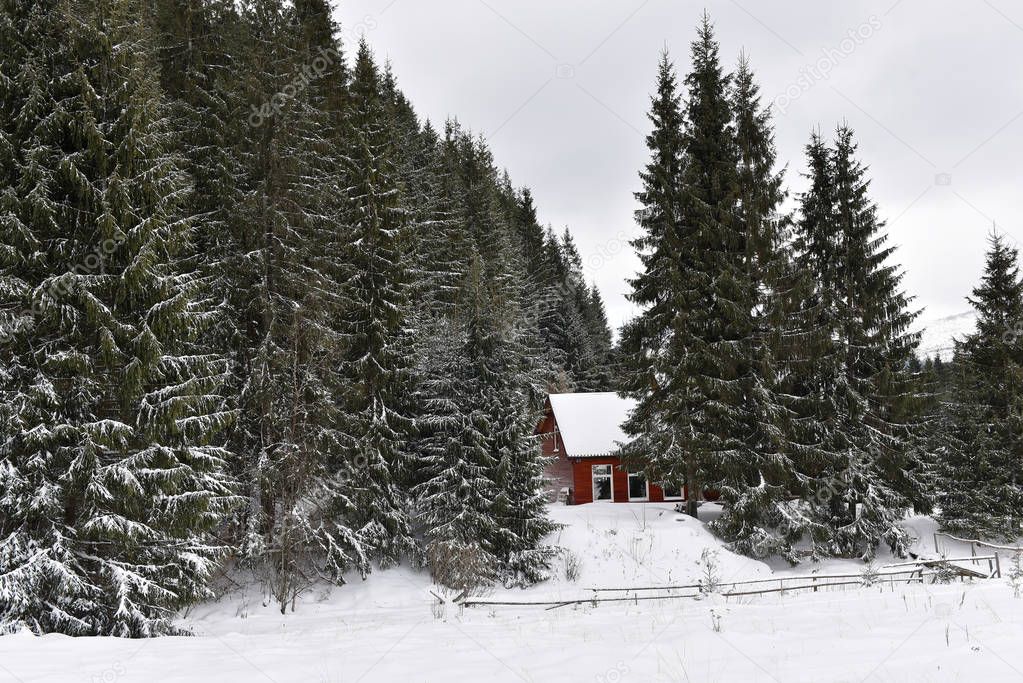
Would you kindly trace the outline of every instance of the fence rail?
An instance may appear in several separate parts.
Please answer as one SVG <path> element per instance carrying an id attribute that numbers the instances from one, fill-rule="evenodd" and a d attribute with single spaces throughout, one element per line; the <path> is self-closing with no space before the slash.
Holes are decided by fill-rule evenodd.
<path id="1" fill-rule="evenodd" d="M 851 574 L 812 574 L 799 576 L 777 577 L 736 581 L 718 581 L 716 586 L 735 586 L 794 581 L 803 581 L 815 579 L 836 579 L 861 578 L 863 573 L 855 573 Z M 677 585 L 630 587 L 598 587 L 586 589 L 596 592 L 636 591 L 687 589 L 703 589 L 704 583 Z M 891 572 L 881 572 L 878 576 L 884 576 L 915 573 L 918 569 Z M 919 563 L 914 562 L 904 565 L 884 565 L 881 569 L 900 566 L 915 566 Z M 971 560 L 975 558 L 966 558 Z"/>
<path id="2" fill-rule="evenodd" d="M 720 595 L 725 598 L 802 591 L 817 592 L 826 588 L 853 586 L 869 587 L 902 583 L 924 583 L 927 577 L 948 577 L 950 572 L 961 579 L 989 579 L 1002 576 L 998 555 L 974 556 L 955 558 L 920 559 L 913 562 L 886 565 L 880 569 L 895 569 L 895 571 L 880 571 L 874 574 L 819 574 L 734 581 L 723 581 L 715 584 L 712 589 L 702 583 L 658 586 L 618 587 L 596 587 L 588 589 L 593 593 L 592 597 L 566 600 L 510 601 L 496 601 L 472 598 L 457 603 L 465 607 L 482 606 L 544 607 L 549 610 L 572 605 L 659 600 L 694 599 L 712 593 Z M 953 564 L 959 562 L 978 563 L 988 561 L 988 573 Z M 696 591 L 689 593 L 671 593 L 663 595 L 640 594 L 654 591 Z M 752 590 L 736 590 L 742 587 L 761 586 L 778 582 L 776 587 L 756 588 Z M 603 597 L 609 593 L 625 593 L 626 595 Z M 721 591 L 721 587 L 730 587 L 729 591 Z"/>
<path id="3" fill-rule="evenodd" d="M 961 538 L 947 533 L 939 532 L 935 532 L 934 536 L 935 552 L 939 553 L 941 552 L 938 541 L 938 536 L 948 538 L 960 542 L 970 544 L 972 554 L 976 553 L 975 549 L 977 546 L 990 548 L 996 550 L 1003 550 L 1015 553 L 1019 553 L 1023 552 L 1023 547 L 993 544 L 976 539 L 971 539 Z"/>

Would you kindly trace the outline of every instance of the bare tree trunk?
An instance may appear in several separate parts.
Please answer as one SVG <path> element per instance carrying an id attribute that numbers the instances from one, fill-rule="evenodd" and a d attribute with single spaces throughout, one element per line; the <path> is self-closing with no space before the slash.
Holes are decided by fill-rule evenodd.
<path id="1" fill-rule="evenodd" d="M 698 508 L 697 503 L 700 487 L 697 477 L 695 457 L 691 453 L 686 462 L 686 514 L 698 520 Z"/>

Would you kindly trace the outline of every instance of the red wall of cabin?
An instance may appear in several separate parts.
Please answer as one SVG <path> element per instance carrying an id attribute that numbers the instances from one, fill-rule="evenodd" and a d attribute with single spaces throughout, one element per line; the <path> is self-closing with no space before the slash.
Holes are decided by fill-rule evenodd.
<path id="1" fill-rule="evenodd" d="M 613 499 L 615 503 L 629 503 L 628 490 L 628 473 L 620 467 L 621 463 L 618 457 L 609 456 L 572 459 L 574 504 L 593 503 L 592 486 L 592 473 L 591 466 L 596 465 L 612 465 Z M 649 501 L 642 502 L 665 502 L 662 488 L 652 483 L 649 486 Z"/>
<path id="2" fill-rule="evenodd" d="M 556 423 L 552 412 L 549 410 L 534 432 L 541 436 L 541 452 L 546 457 L 551 458 L 545 469 L 545 474 L 548 480 L 547 487 L 549 499 L 553 501 L 558 500 L 562 488 L 574 488 L 573 469 L 572 464 L 566 456 L 560 434 L 556 433 Z"/>
<path id="3" fill-rule="evenodd" d="M 574 502 L 578 504 L 593 503 L 592 486 L 592 476 L 591 465 L 613 465 L 612 474 L 612 485 L 614 502 L 627 502 L 627 474 L 617 468 L 621 461 L 616 457 L 592 457 L 594 458 L 573 459 L 574 486 Z"/>

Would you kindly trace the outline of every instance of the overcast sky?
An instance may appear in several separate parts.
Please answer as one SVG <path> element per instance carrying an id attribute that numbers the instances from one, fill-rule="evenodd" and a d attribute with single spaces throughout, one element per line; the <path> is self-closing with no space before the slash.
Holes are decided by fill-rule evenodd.
<path id="1" fill-rule="evenodd" d="M 625 241 L 636 234 L 633 193 L 638 187 L 638 172 L 648 159 L 644 139 L 659 50 L 667 45 L 682 76 L 688 70 L 689 48 L 701 12 L 706 6 L 715 24 L 724 63 L 732 66 L 742 49 L 750 56 L 766 102 L 774 102 L 777 145 L 791 195 L 803 189 L 803 146 L 816 126 L 829 135 L 843 118 L 857 131 L 861 158 L 871 167 L 872 191 L 905 271 L 905 286 L 929 320 L 967 310 L 965 298 L 980 276 L 987 233 L 994 222 L 1015 241 L 1023 238 L 1023 186 L 1019 169 L 1023 146 L 1023 6 L 1010 0 L 848 0 L 841 2 L 722 0 L 691 2 L 683 0 L 342 0 L 337 13 L 349 48 L 363 31 L 381 60 L 390 59 L 401 86 L 422 116 L 438 122 L 455 115 L 463 125 L 488 137 L 498 163 L 509 170 L 515 183 L 533 189 L 542 222 L 571 230 L 581 249 L 588 277 L 599 285 L 615 328 L 631 315 L 626 282 L 639 263 Z"/>

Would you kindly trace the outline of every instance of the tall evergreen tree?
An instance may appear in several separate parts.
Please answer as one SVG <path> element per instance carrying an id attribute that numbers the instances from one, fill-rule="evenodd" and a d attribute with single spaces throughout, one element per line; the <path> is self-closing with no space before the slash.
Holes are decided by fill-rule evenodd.
<path id="1" fill-rule="evenodd" d="M 639 275 L 631 281 L 630 300 L 642 308 L 642 313 L 622 327 L 620 344 L 625 372 L 623 388 L 639 401 L 625 428 L 633 439 L 626 451 L 638 457 L 651 453 L 661 453 L 663 478 L 696 482 L 699 465 L 695 451 L 685 449 L 682 439 L 692 434 L 687 424 L 670 413 L 672 394 L 681 402 L 689 398 L 693 390 L 681 382 L 672 385 L 670 377 L 671 363 L 665 348 L 674 327 L 683 327 L 686 308 L 679 306 L 676 292 L 662 287 L 689 265 L 689 254 L 671 249 L 684 201 L 681 179 L 685 163 L 685 142 L 682 134 L 683 118 L 675 68 L 664 51 L 659 62 L 657 87 L 648 116 L 654 128 L 645 140 L 652 157 L 640 175 L 643 185 L 635 197 L 642 207 L 635 215 L 643 234 L 632 242 L 643 266 Z M 689 515 L 697 514 L 694 499 L 688 506 Z"/>
<path id="2" fill-rule="evenodd" d="M 942 446 L 938 454 L 939 500 L 942 527 L 954 533 L 1014 541 L 1020 534 L 1023 505 L 1023 442 L 1020 418 L 1023 412 L 1023 341 L 1016 332 L 1023 320 L 1023 282 L 1020 277 L 1017 250 L 1006 244 L 1004 237 L 996 233 L 991 235 L 982 280 L 968 300 L 977 312 L 977 330 L 956 344 L 953 394 L 946 405 L 946 429 L 942 431 Z"/>
<path id="3" fill-rule="evenodd" d="M 361 536 L 385 567 L 399 562 L 402 557 L 419 558 L 419 548 L 413 536 L 411 513 L 407 504 L 407 488 L 411 478 L 412 459 L 408 441 L 412 432 L 413 346 L 408 327 L 410 274 L 403 255 L 407 245 L 407 214 L 401 205 L 391 139 L 384 123 L 380 75 L 367 44 L 363 40 L 359 47 L 352 78 L 350 124 L 351 147 L 346 175 L 349 206 L 342 219 L 350 241 L 346 264 L 347 276 L 344 286 L 345 307 L 341 320 L 346 345 L 340 368 L 350 387 L 345 405 L 347 445 L 351 461 L 360 475 L 354 482 L 355 519 Z"/>
<path id="4" fill-rule="evenodd" d="M 630 349 L 646 376 L 633 383 L 632 392 L 641 403 L 626 428 L 634 435 L 653 432 L 657 438 L 642 437 L 634 446 L 639 453 L 650 453 L 647 468 L 656 481 L 685 480 L 689 489 L 688 514 L 696 516 L 698 495 L 705 484 L 728 490 L 736 486 L 734 476 L 745 476 L 744 463 L 749 449 L 743 440 L 748 419 L 743 389 L 749 369 L 743 348 L 752 336 L 752 294 L 744 268 L 745 236 L 736 218 L 738 172 L 732 112 L 728 98 L 730 77 L 722 72 L 711 24 L 705 14 L 692 47 L 692 70 L 685 79 L 689 97 L 684 112 L 680 112 L 671 65 L 663 58 L 658 92 L 651 115 L 656 127 L 648 141 L 655 158 L 643 176 L 645 190 L 638 197 L 645 207 L 639 218 L 648 234 L 635 243 L 644 254 L 645 272 L 633 282 L 633 300 L 648 307 L 627 334 L 646 338 Z"/>
<path id="5" fill-rule="evenodd" d="M 581 298 L 583 320 L 592 356 L 592 366 L 587 369 L 584 381 L 587 388 L 592 391 L 612 391 L 617 389 L 617 371 L 613 340 L 604 303 L 596 284 L 593 284 Z"/>
<path id="6" fill-rule="evenodd" d="M 552 230 L 541 227 L 531 191 L 527 187 L 518 196 L 513 219 L 516 241 L 521 254 L 524 277 L 520 287 L 522 300 L 530 303 L 528 309 L 547 355 L 546 362 L 551 366 L 564 367 L 568 365 L 566 335 L 565 308 L 562 304 L 565 297 L 564 267 L 560 244 Z"/>
<path id="7" fill-rule="evenodd" d="M 470 271 L 466 299 L 472 311 L 467 329 L 467 356 L 477 359 L 476 370 L 482 391 L 478 396 L 489 427 L 489 447 L 495 462 L 494 478 L 496 487 L 491 513 L 497 524 L 496 547 L 507 583 L 532 583 L 544 578 L 553 550 L 541 544 L 542 539 L 555 528 L 546 515 L 546 499 L 543 489 L 543 462 L 532 432 L 539 416 L 538 411 L 546 368 L 536 362 L 536 335 L 518 300 L 515 276 L 487 282 L 480 277 L 486 269 L 477 264 Z"/>
<path id="8" fill-rule="evenodd" d="M 422 463 L 428 479 L 416 489 L 432 554 L 457 552 L 488 559 L 495 573 L 511 583 L 532 583 L 544 577 L 554 551 L 540 542 L 554 528 L 546 516 L 546 502 L 542 490 L 543 463 L 531 431 L 535 421 L 534 399 L 525 380 L 532 371 L 512 304 L 485 278 L 481 258 L 475 256 L 464 284 L 460 312 L 446 327 L 449 333 L 435 349 L 434 365 L 423 387 L 432 418 L 426 426 L 427 456 Z"/>
<path id="9" fill-rule="evenodd" d="M 921 484 L 915 479 L 920 465 L 909 460 L 911 442 L 916 438 L 914 427 L 918 386 L 910 367 L 920 335 L 908 331 L 917 314 L 909 310 L 910 299 L 899 289 L 903 275 L 899 267 L 890 263 L 895 248 L 885 245 L 884 223 L 877 218 L 877 206 L 868 198 L 869 184 L 865 169 L 855 158 L 856 149 L 851 130 L 843 126 L 837 132 L 835 148 L 835 179 L 838 231 L 844 238 L 844 258 L 839 262 L 840 312 L 844 330 L 839 332 L 844 348 L 844 377 L 840 379 L 839 392 L 845 394 L 845 431 L 850 446 L 848 503 L 852 524 L 839 529 L 839 545 L 846 555 L 861 552 L 871 557 L 874 544 L 883 539 L 896 552 L 905 552 L 905 536 L 898 524 L 903 508 L 920 494 Z"/>
<path id="10" fill-rule="evenodd" d="M 919 463 L 913 461 L 919 387 L 910 365 L 918 337 L 907 330 L 917 315 L 908 310 L 909 299 L 900 289 L 901 271 L 889 262 L 894 250 L 887 246 L 875 205 L 869 200 L 866 170 L 855 158 L 856 147 L 849 129 L 841 126 L 833 150 L 815 137 L 808 148 L 812 187 L 804 197 L 799 233 L 800 259 L 815 284 L 804 311 L 814 336 L 814 359 L 799 370 L 797 380 L 804 392 L 806 413 L 801 414 L 803 444 L 813 444 L 800 450 L 800 466 L 811 509 L 801 522 L 814 542 L 814 554 L 872 557 L 879 542 L 887 542 L 895 553 L 905 552 L 906 535 L 898 523 L 904 509 L 922 494 Z"/>
<path id="11" fill-rule="evenodd" d="M 240 315 L 244 338 L 239 354 L 241 425 L 237 433 L 238 450 L 244 454 L 244 475 L 249 482 L 250 503 L 241 555 L 263 573 L 282 610 L 321 573 L 340 581 L 342 571 L 354 566 L 365 572 L 368 568 L 363 540 L 346 522 L 354 504 L 348 484 L 353 477 L 344 449 L 341 397 L 350 389 L 337 365 L 345 343 L 338 325 L 344 303 L 339 283 L 348 275 L 340 268 L 350 234 L 340 228 L 344 182 L 338 170 L 345 158 L 338 146 L 344 113 L 332 109 L 345 99 L 335 91 L 344 86 L 339 44 L 329 37 L 334 28 L 324 7 L 306 3 L 288 7 L 277 0 L 253 0 L 240 6 L 244 48 L 237 57 L 243 68 L 234 87 L 255 117 L 236 145 L 240 165 L 238 218 L 246 225 L 238 269 L 231 271 L 237 288 L 247 294 Z M 302 66 L 322 65 L 323 79 L 309 78 Z"/>
<path id="12" fill-rule="evenodd" d="M 491 514 L 492 504 L 497 492 L 495 478 L 496 463 L 490 447 L 490 425 L 480 403 L 476 359 L 467 359 L 468 341 L 466 316 L 475 313 L 471 308 L 460 316 L 436 322 L 431 344 L 424 354 L 423 380 L 420 388 L 425 415 L 419 420 L 422 442 L 419 466 L 422 480 L 414 490 L 419 512 L 418 523 L 424 532 L 427 557 L 435 562 L 442 557 L 463 557 L 472 561 L 472 567 L 486 567 L 482 574 L 463 578 L 486 583 L 495 575 L 499 563 L 496 544 L 496 521 Z M 440 577 L 440 581 L 450 581 L 452 577 Z"/>
<path id="13" fill-rule="evenodd" d="M 172 138 L 138 3 L 125 0 L 93 0 L 70 7 L 58 2 L 7 2 L 3 10 L 4 56 L 0 64 L 0 149 L 0 220 L 4 245 L 0 276 L 0 323 L 10 334 L 0 351 L 0 621 L 27 623 L 33 630 L 93 635 L 143 636 L 172 631 L 173 610 L 208 595 L 206 584 L 224 550 L 211 537 L 234 500 L 221 434 L 232 418 L 217 392 L 225 374 L 224 360 L 196 345 L 209 322 L 198 280 L 181 268 L 192 247 L 189 236 L 202 218 L 188 214 L 189 181 L 171 147 Z"/>
<path id="14" fill-rule="evenodd" d="M 566 371 L 573 388 L 579 391 L 593 391 L 591 375 L 596 368 L 598 361 L 597 352 L 590 338 L 590 330 L 587 325 L 586 312 L 589 296 L 582 265 L 582 260 L 570 232 L 566 229 L 559 240 L 550 244 L 555 285 L 553 292 L 554 315 L 557 321 L 556 328 L 560 332 L 551 339 L 560 353 L 558 357 Z"/>
<path id="15" fill-rule="evenodd" d="M 742 344 L 744 373 L 740 380 L 747 414 L 743 428 L 745 457 L 729 458 L 721 492 L 726 512 L 715 522 L 715 529 L 740 552 L 759 557 L 778 552 L 790 553 L 789 539 L 779 536 L 776 530 L 783 517 L 783 503 L 793 489 L 794 471 L 789 440 L 788 411 L 778 393 L 785 368 L 790 286 L 785 228 L 787 220 L 778 214 L 784 197 L 782 174 L 775 170 L 776 156 L 769 110 L 760 105 L 759 90 L 747 58 L 741 55 L 730 96 L 734 117 L 738 200 L 735 212 L 745 249 L 739 274 L 747 291 L 744 298 L 750 308 L 738 313 L 750 316 L 749 336 Z"/>
<path id="16" fill-rule="evenodd" d="M 835 186 L 834 159 L 826 142 L 815 132 L 806 148 L 809 188 L 800 198 L 800 209 L 795 240 L 797 283 L 799 306 L 795 314 L 800 332 L 796 337 L 796 352 L 785 387 L 794 416 L 791 422 L 793 439 L 798 445 L 794 453 L 800 476 L 799 491 L 805 501 L 802 509 L 794 511 L 790 524 L 811 540 L 814 555 L 827 554 L 832 532 L 827 520 L 840 518 L 843 503 L 841 490 L 836 484 L 841 474 L 837 395 L 838 378 L 841 373 L 841 357 L 836 335 L 839 282 L 837 270 L 841 242 L 835 232 Z"/>

